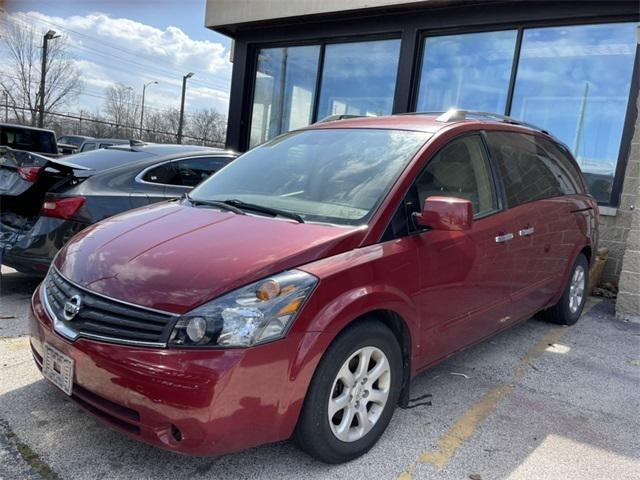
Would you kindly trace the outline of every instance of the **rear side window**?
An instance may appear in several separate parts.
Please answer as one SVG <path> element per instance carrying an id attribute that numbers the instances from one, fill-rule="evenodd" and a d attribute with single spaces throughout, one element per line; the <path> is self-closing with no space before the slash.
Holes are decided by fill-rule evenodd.
<path id="1" fill-rule="evenodd" d="M 86 143 L 82 146 L 81 150 L 82 152 L 91 151 L 96 149 L 96 144 L 94 143 Z"/>
<path id="2" fill-rule="evenodd" d="M 20 150 L 37 150 L 37 146 L 34 140 L 33 133 L 34 131 L 3 127 L 0 133 L 0 144 L 9 147 Z"/>
<path id="3" fill-rule="evenodd" d="M 557 157 L 544 148 L 539 138 L 531 135 L 509 132 L 487 132 L 490 147 L 497 164 L 503 182 L 508 205 L 512 207 L 537 200 L 575 193 L 579 192 L 579 184 L 576 185 L 575 168 L 572 176 L 566 167 L 573 167 L 567 159 L 568 165 L 563 165 Z"/>
<path id="4" fill-rule="evenodd" d="M 53 154 L 57 153 L 57 146 L 54 134 L 51 132 L 39 132 L 39 151 L 43 153 L 48 153 Z"/>
<path id="5" fill-rule="evenodd" d="M 205 180 L 214 173 L 223 167 L 227 162 L 222 159 L 205 157 L 203 158 L 194 158 L 177 161 L 178 178 L 180 183 L 175 183 L 178 185 L 194 187 Z"/>
<path id="6" fill-rule="evenodd" d="M 228 163 L 227 159 L 222 158 L 204 157 L 192 158 L 177 161 L 167 162 L 151 169 L 143 176 L 143 180 L 148 182 L 169 185 L 190 187 L 194 187 L 222 168 Z"/>
<path id="7" fill-rule="evenodd" d="M 147 182 L 161 184 L 165 185 L 170 184 L 174 184 L 177 180 L 177 174 L 174 162 L 167 162 L 162 164 L 148 170 L 142 178 L 142 180 Z"/>
<path id="8" fill-rule="evenodd" d="M 562 147 L 544 138 L 535 137 L 535 141 L 546 151 L 550 158 L 556 162 L 558 169 L 557 174 L 564 192 L 566 194 L 586 193 L 583 185 L 582 176 L 575 164 L 570 158 L 568 152 Z"/>

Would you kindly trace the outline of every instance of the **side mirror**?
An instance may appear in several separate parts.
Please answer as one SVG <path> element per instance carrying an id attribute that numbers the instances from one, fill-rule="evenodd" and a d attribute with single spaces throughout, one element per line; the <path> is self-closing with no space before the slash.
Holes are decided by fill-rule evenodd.
<path id="1" fill-rule="evenodd" d="M 473 220 L 473 207 L 471 201 L 455 197 L 449 197 L 433 196 L 426 199 L 421 213 L 414 213 L 414 220 L 417 226 L 424 227 L 428 227 L 434 230 L 455 231 L 467 230 L 471 228 Z"/>

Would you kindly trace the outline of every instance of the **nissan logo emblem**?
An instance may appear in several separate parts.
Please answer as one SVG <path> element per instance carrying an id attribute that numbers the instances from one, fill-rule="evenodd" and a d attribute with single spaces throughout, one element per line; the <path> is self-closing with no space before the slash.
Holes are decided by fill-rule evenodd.
<path id="1" fill-rule="evenodd" d="M 70 321 L 74 319 L 80 311 L 82 304 L 82 297 L 79 295 L 75 295 L 65 302 L 63 310 L 63 315 L 66 321 Z"/>

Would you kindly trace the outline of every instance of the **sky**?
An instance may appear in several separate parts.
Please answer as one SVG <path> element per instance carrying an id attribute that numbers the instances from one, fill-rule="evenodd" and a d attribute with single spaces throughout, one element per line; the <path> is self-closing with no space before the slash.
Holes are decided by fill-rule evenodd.
<path id="1" fill-rule="evenodd" d="M 84 81 L 83 92 L 76 102 L 67 106 L 63 110 L 73 113 L 82 109 L 94 112 L 102 106 L 106 88 L 116 82 L 132 87 L 137 94 L 142 94 L 143 84 L 154 81 L 160 82 L 146 87 L 145 110 L 179 106 L 182 80 L 182 76 L 190 72 L 196 73 L 188 82 L 185 108 L 187 112 L 202 108 L 213 108 L 226 115 L 228 107 L 229 88 L 232 65 L 229 60 L 231 43 L 230 39 L 204 27 L 205 0 L 0 0 L 0 7 L 6 11 L 0 13 L 0 31 L 6 22 L 16 22 L 34 26 L 44 33 L 51 28 L 66 37 L 73 57 Z M 0 47 L 0 70 L 7 53 Z"/>

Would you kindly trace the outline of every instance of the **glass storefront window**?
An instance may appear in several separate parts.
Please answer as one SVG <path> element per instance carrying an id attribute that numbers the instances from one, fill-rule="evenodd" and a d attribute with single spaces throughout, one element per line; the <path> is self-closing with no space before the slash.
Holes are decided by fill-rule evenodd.
<path id="1" fill-rule="evenodd" d="M 609 203 L 620 147 L 630 89 L 636 46 L 636 23 L 526 29 L 524 32 L 511 113 L 513 117 L 527 121 L 546 129 L 566 143 L 577 159 L 586 177 L 591 192 L 600 203 Z"/>
<path id="2" fill-rule="evenodd" d="M 503 114 L 505 110 L 517 35 L 515 30 L 475 33 L 432 37 L 425 38 L 422 63 L 416 108 L 417 111 L 445 111 L 451 108 L 457 108 Z"/>
<path id="3" fill-rule="evenodd" d="M 333 44 L 326 45 L 317 119 L 321 119 L 331 115 L 349 114 L 358 115 L 384 115 L 392 112 L 399 58 L 400 39 Z"/>
<path id="4" fill-rule="evenodd" d="M 320 46 L 307 46 L 263 49 L 259 51 L 256 75 L 251 123 L 250 146 L 258 145 L 284 132 L 310 125 L 312 119 Z"/>

